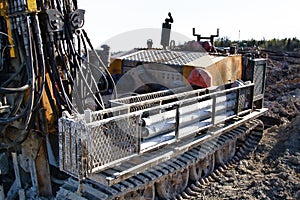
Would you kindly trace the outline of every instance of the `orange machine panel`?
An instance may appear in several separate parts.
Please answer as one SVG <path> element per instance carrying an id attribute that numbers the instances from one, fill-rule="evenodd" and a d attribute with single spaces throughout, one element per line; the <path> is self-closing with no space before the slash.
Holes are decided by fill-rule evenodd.
<path id="1" fill-rule="evenodd" d="M 211 75 L 212 79 L 212 84 L 213 86 L 217 86 L 229 83 L 241 78 L 242 74 L 242 56 L 240 55 L 218 56 L 211 55 L 207 55 L 186 64 L 183 70 L 183 76 L 187 78 L 188 78 L 193 69 L 198 68 L 200 68 L 206 70 Z"/>

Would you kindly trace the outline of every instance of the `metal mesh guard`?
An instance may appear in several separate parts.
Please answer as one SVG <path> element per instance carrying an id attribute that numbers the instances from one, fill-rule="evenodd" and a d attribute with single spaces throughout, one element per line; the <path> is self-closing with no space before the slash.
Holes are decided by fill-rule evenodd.
<path id="1" fill-rule="evenodd" d="M 133 155 L 137 152 L 138 144 L 138 116 L 132 116 L 128 117 L 114 120 L 99 126 L 89 126 L 89 135 L 91 140 L 89 142 L 89 156 L 91 161 L 88 168 L 95 172 L 103 166 L 114 161 Z"/>
<path id="2" fill-rule="evenodd" d="M 262 94 L 263 94 L 263 86 L 264 70 L 264 66 L 260 65 L 258 65 L 254 67 L 254 81 L 255 85 L 254 90 L 254 95 L 256 96 Z"/>
<path id="3" fill-rule="evenodd" d="M 138 142 L 137 134 L 138 132 L 138 116 L 131 116 L 128 117 L 110 121 L 105 123 L 98 123 L 96 122 L 84 124 L 82 120 L 63 117 L 59 120 L 59 142 L 60 164 L 60 169 L 74 176 L 79 176 L 86 172 L 90 173 L 95 172 L 111 162 L 133 155 L 137 152 Z"/>
<path id="4" fill-rule="evenodd" d="M 155 98 L 155 96 L 147 96 L 151 99 L 139 101 L 139 98 L 130 100 L 138 102 L 100 111 L 88 111 L 83 115 L 76 115 L 75 117 L 67 116 L 63 116 L 59 121 L 59 141 L 60 163 L 60 169 L 72 175 L 80 176 L 92 174 L 111 166 L 138 154 L 140 149 L 141 138 L 141 128 L 139 125 L 140 118 L 144 112 L 151 113 L 155 112 L 156 114 L 173 105 L 188 105 L 204 100 L 215 98 L 216 102 L 212 111 L 213 125 L 215 125 L 215 120 L 218 106 L 228 100 L 227 94 L 233 93 L 233 101 L 237 101 L 237 113 L 246 110 L 251 109 L 253 94 L 253 84 L 249 84 L 229 89 L 221 92 L 217 91 L 213 93 L 205 94 L 204 96 L 198 95 L 204 90 L 195 90 L 188 92 Z M 160 104 L 160 107 L 144 107 L 145 109 L 134 112 L 130 111 L 131 106 L 136 104 L 141 106 L 150 105 L 154 102 L 166 101 L 167 100 L 172 100 L 170 104 Z M 217 123 L 225 122 L 227 116 L 222 116 L 221 120 L 218 119 Z M 228 107 L 226 111 L 236 107 L 234 105 Z M 217 99 L 217 97 L 225 93 L 226 96 Z M 120 114 L 112 115 L 108 113 L 116 113 L 120 111 Z M 181 95 L 188 98 L 180 99 Z M 173 101 L 175 97 L 180 100 Z"/>
<path id="5" fill-rule="evenodd" d="M 250 109 L 251 104 L 249 103 L 253 100 L 251 99 L 250 98 L 250 89 L 251 89 L 250 87 L 246 87 L 246 88 L 239 89 L 238 105 L 238 109 L 237 112 L 239 113 L 247 109 Z"/>
<path id="6" fill-rule="evenodd" d="M 77 152 L 79 146 L 81 146 L 81 145 L 78 140 L 80 138 L 81 134 L 81 129 L 80 125 L 82 124 L 77 123 L 72 119 L 63 117 L 59 119 L 59 161 L 60 169 L 72 175 L 76 175 L 76 176 L 82 171 L 77 167 L 81 164 L 78 163 L 79 160 Z"/>

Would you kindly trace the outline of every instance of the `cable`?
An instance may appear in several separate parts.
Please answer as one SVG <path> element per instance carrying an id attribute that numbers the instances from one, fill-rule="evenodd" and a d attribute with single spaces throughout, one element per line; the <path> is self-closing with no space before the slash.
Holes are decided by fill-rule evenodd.
<path id="1" fill-rule="evenodd" d="M 2 62 L 0 67 L 0 71 L 4 70 L 3 69 L 4 60 L 3 62 L 4 59 L 4 53 L 7 48 L 11 48 L 15 46 L 13 45 L 8 45 L 4 47 L 2 51 L 1 62 Z"/>
<path id="2" fill-rule="evenodd" d="M 9 148 L 21 143 L 26 139 L 30 132 L 30 130 L 33 130 L 35 125 L 32 120 L 36 113 L 35 109 L 37 108 L 42 94 L 45 81 L 45 77 L 43 76 L 45 69 L 39 67 L 42 62 L 41 58 L 37 52 L 41 49 L 40 45 L 41 39 L 39 40 L 38 36 L 34 37 L 31 30 L 38 27 L 33 23 L 38 20 L 35 19 L 30 14 L 19 12 L 21 7 L 23 12 L 27 2 L 17 2 L 9 0 L 8 2 L 9 8 L 9 17 L 11 21 L 13 40 L 17 50 L 16 56 L 19 62 L 19 69 L 3 83 L 1 84 L 0 93 L 9 94 L 15 93 L 15 96 L 11 96 L 12 100 L 11 110 L 7 117 L 0 117 L 0 123 L 1 135 L 4 135 L 4 143 L 0 144 L 0 148 Z M 11 139 L 5 129 L 15 121 L 19 121 L 19 130 L 17 138 Z M 42 79 L 40 86 L 36 77 L 40 74 L 39 71 L 41 71 L 41 75 Z M 12 84 L 18 76 L 18 84 Z M 12 2 L 16 3 L 14 8 L 13 6 Z M 5 87 L 9 85 L 15 85 L 11 87 Z M 25 73 L 20 73 L 25 70 Z M 23 85 L 18 87 L 17 85 Z M 24 5 L 20 4 L 24 3 Z"/>
<path id="3" fill-rule="evenodd" d="M 13 80 L 14 78 L 15 80 L 15 77 L 21 74 L 21 73 L 24 69 L 25 64 L 23 62 L 19 67 L 17 72 L 16 72 L 11 76 L 9 77 L 11 78 L 7 79 L 4 83 L 2 83 L 1 87 L 4 87 L 10 84 Z"/>
<path id="4" fill-rule="evenodd" d="M 0 87 L 0 95 L 1 93 L 4 94 L 10 94 L 20 92 L 24 92 L 30 88 L 31 86 L 28 84 L 25 85 L 21 87 L 15 88 L 10 88 Z"/>
<path id="5" fill-rule="evenodd" d="M 42 92 L 43 94 L 46 79 L 45 76 L 45 67 L 44 54 L 42 45 L 42 41 L 40 27 L 37 18 L 37 16 L 35 15 L 32 20 L 33 24 L 32 27 L 34 28 L 35 32 L 35 38 L 37 49 L 39 50 L 38 55 L 37 63 L 38 61 L 38 67 L 41 67 L 41 76 L 42 78 L 41 85 L 38 92 L 37 98 L 35 101 L 35 107 L 32 109 L 34 110 L 37 108 L 39 103 L 42 98 Z"/>
<path id="6" fill-rule="evenodd" d="M 98 105 L 99 106 L 103 109 L 105 109 L 105 108 L 102 97 L 100 96 L 99 95 L 100 101 L 101 102 L 99 102 L 97 97 L 94 94 L 94 93 L 89 85 L 87 82 L 87 80 L 84 76 L 84 74 L 82 70 L 82 65 L 79 65 L 79 62 L 78 64 L 78 68 L 83 79 L 86 85 L 86 86 L 92 95 L 93 95 L 94 99 Z M 97 83 L 88 66 L 85 66 L 87 70 L 87 74 L 90 74 L 91 76 L 91 82 L 94 83 L 94 84 L 97 89 L 98 90 Z M 74 51 L 78 59 L 83 61 L 84 59 L 75 51 Z M 97 68 L 94 68 L 100 71 L 99 72 L 105 77 L 104 73 L 100 70 Z M 86 46 L 83 39 L 83 42 L 85 49 L 86 47 Z M 96 91 L 95 93 L 99 93 L 102 91 Z M 80 32 L 79 32 L 80 34 L 82 33 Z"/>
<path id="7" fill-rule="evenodd" d="M 10 38 L 13 42 L 14 40 L 12 37 L 5 33 L 1 31 L 0 30 L 0 34 L 3 35 L 8 36 L 6 37 Z"/>
<path id="8" fill-rule="evenodd" d="M 77 0 L 73 0 L 74 8 L 77 9 L 78 9 L 78 7 Z"/>
<path id="9" fill-rule="evenodd" d="M 39 107 L 43 106 L 40 101 L 43 97 L 48 98 L 50 105 L 56 118 L 60 117 L 61 113 L 66 110 L 71 114 L 79 114 L 79 110 L 84 110 L 85 103 L 79 93 L 84 92 L 84 97 L 91 96 L 99 108 L 105 109 L 104 103 L 100 93 L 109 89 L 110 85 L 115 86 L 114 80 L 93 47 L 88 37 L 86 32 L 82 29 L 75 30 L 71 25 L 71 14 L 78 9 L 77 0 L 44 0 L 41 4 L 41 8 L 42 12 L 34 13 L 27 12 L 27 8 L 26 1 L 18 1 L 8 0 L 9 12 L 9 18 L 11 23 L 12 39 L 16 52 L 16 57 L 14 60 L 16 71 L 11 74 L 4 82 L 0 84 L 0 94 L 10 94 L 10 103 L 11 110 L 7 115 L 1 114 L 0 123 L 0 129 L 1 141 L 0 148 L 9 148 L 24 141 L 32 131 L 36 131 L 37 127 L 35 121 Z M 48 19 L 46 14 L 48 9 L 57 9 L 63 17 L 63 30 L 49 30 Z M 97 66 L 87 61 L 82 57 L 83 53 L 88 56 L 88 48 L 91 48 L 101 66 Z M 19 129 L 18 137 L 14 139 L 9 137 L 9 133 L 5 129 L 10 126 L 14 126 L 14 121 L 18 121 Z M 99 89 L 97 80 L 92 72 L 96 72 L 103 77 L 106 84 L 104 89 Z M 9 47 L 13 47 L 5 44 L 2 50 L 2 62 L 8 56 L 6 52 Z M 78 100 L 78 105 L 73 104 L 71 100 Z M 0 34 L 10 37 L 4 32 L 0 32 Z M 45 77 L 49 73 L 49 79 Z"/>
<path id="10" fill-rule="evenodd" d="M 92 90 L 91 87 L 90 88 L 87 82 L 87 80 L 84 76 L 84 72 L 83 74 L 82 68 L 79 68 L 79 71 L 81 76 L 84 81 L 84 82 L 86 85 L 86 86 L 91 94 L 93 95 L 94 99 L 99 106 L 103 109 L 105 109 L 105 107 L 102 99 L 100 95 L 100 101 L 102 102 L 99 102 L 97 97 L 94 95 Z M 92 75 L 91 78 L 97 88 L 97 84 L 95 83 L 95 79 L 93 77 Z"/>
<path id="11" fill-rule="evenodd" d="M 70 113 L 73 108 L 73 106 L 71 102 L 66 94 L 61 78 L 59 74 L 57 62 L 56 61 L 54 49 L 55 49 L 55 45 L 53 41 L 50 41 L 50 43 L 48 46 L 47 44 L 49 56 L 51 62 L 49 66 L 47 66 L 51 68 L 51 70 L 49 70 L 51 73 L 51 81 L 53 85 L 53 87 L 56 92 L 55 94 L 56 98 L 64 101 L 64 104 Z"/>
<path id="12" fill-rule="evenodd" d="M 92 45 L 89 38 L 88 37 L 86 32 L 83 28 L 82 30 L 84 35 L 91 49 L 95 55 L 97 59 L 107 73 L 110 78 L 113 85 L 113 88 L 117 88 L 116 87 L 115 83 L 111 75 L 105 66 L 103 62 L 100 58 L 95 50 Z M 117 96 L 117 92 L 118 91 L 114 90 L 116 96 Z"/>
<path id="13" fill-rule="evenodd" d="M 10 116 L 6 118 L 0 118 L 0 124 L 6 124 L 20 119 L 24 117 L 26 117 L 26 119 L 24 123 L 25 127 L 24 129 L 27 129 L 29 122 L 31 118 L 31 112 L 33 104 L 34 96 L 34 87 L 35 77 L 33 73 L 33 68 L 31 64 L 32 63 L 32 59 L 30 59 L 30 55 L 29 53 L 26 62 L 26 69 L 28 77 L 28 84 L 18 88 L 3 88 L 5 87 L 0 88 L 0 92 L 5 93 L 9 93 L 24 92 L 28 90 L 28 89 L 32 89 L 28 100 L 25 107 L 18 115 L 16 114 L 18 110 L 15 111 L 15 113 L 10 113 L 15 115 L 17 116 Z M 28 44 L 27 48 L 31 49 L 31 43 L 30 38 L 26 38 L 28 39 Z M 24 32 L 26 28 L 26 27 L 23 26 L 22 28 Z M 28 23 L 28 21 L 24 19 L 25 23 Z M 23 35 L 25 39 L 26 36 Z M 30 51 L 27 51 L 28 54 Z M 21 105 L 20 103 L 18 107 Z"/>
<path id="14" fill-rule="evenodd" d="M 72 40 L 69 39 L 67 43 L 69 44 L 69 48 L 71 51 L 71 56 L 73 56 L 74 63 L 74 67 L 75 65 L 76 69 L 78 69 L 83 80 L 86 85 L 86 87 L 92 95 L 93 95 L 94 99 L 99 106 L 103 109 L 105 108 L 102 98 L 100 98 L 100 100 L 101 102 L 98 101 L 98 99 L 93 93 L 92 89 L 90 88 L 88 83 L 85 77 L 81 67 L 83 67 L 79 64 L 80 62 L 76 59 L 79 58 L 80 60 L 82 59 L 80 55 L 78 55 L 78 54 L 74 48 L 74 44 Z M 67 27 L 66 30 L 66 35 L 70 37 L 71 33 L 70 27 Z M 96 81 L 95 81 L 93 76 L 91 74 L 91 79 L 93 83 L 94 81 L 95 86 L 97 86 Z"/>

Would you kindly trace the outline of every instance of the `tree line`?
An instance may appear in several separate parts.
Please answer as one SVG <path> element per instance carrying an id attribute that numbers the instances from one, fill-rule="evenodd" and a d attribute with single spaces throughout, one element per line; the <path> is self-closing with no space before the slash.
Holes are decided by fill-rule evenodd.
<path id="1" fill-rule="evenodd" d="M 256 39 L 237 41 L 232 41 L 227 37 L 221 37 L 223 38 L 218 38 L 215 42 L 215 46 L 220 47 L 228 47 L 230 46 L 237 45 L 240 47 L 248 47 L 255 48 L 257 47 L 269 50 L 276 51 L 300 51 L 300 40 L 295 37 L 293 38 L 276 39 L 266 40 L 265 39 L 261 40 L 254 40 Z"/>

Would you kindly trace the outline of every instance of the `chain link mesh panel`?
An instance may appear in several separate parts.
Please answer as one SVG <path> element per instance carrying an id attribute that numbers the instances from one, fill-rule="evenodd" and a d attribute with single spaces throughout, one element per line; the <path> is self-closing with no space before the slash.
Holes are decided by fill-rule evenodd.
<path id="1" fill-rule="evenodd" d="M 260 65 L 258 65 L 254 67 L 254 75 L 253 79 L 254 78 L 253 82 L 255 83 L 254 91 L 254 95 L 257 96 L 263 94 L 263 88 L 264 84 L 263 86 L 264 76 L 264 67 Z"/>
<path id="2" fill-rule="evenodd" d="M 81 165 L 81 157 L 80 153 L 78 153 L 81 148 L 81 141 L 79 141 L 79 138 L 81 138 L 82 131 L 83 127 L 81 123 L 76 122 L 74 119 L 66 118 L 63 117 L 59 119 L 59 159 L 60 169 L 72 175 L 77 175 L 82 172 L 81 171 L 82 166 Z"/>
<path id="3" fill-rule="evenodd" d="M 139 128 L 138 124 L 139 116 L 132 116 L 113 120 L 99 126 L 88 126 L 89 134 L 89 139 L 88 143 L 89 149 L 89 160 L 90 160 L 88 168 L 94 172 L 100 167 L 112 162 L 132 155 L 137 153 L 138 147 L 138 134 Z"/>
<path id="4" fill-rule="evenodd" d="M 71 119 L 62 117 L 59 121 L 59 141 L 60 163 L 60 169 L 72 175 L 78 176 L 79 174 L 83 174 L 83 171 L 94 172 L 100 167 L 117 160 L 137 153 L 138 147 L 138 128 L 139 116 L 129 116 L 110 121 L 103 124 L 97 125 L 90 123 L 85 124 L 81 119 Z"/>

